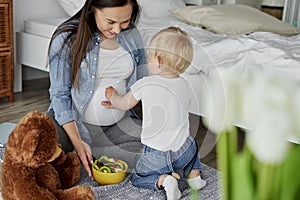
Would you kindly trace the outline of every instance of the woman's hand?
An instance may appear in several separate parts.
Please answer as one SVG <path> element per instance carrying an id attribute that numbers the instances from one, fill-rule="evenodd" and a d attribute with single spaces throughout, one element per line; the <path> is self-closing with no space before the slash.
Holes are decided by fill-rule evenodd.
<path id="1" fill-rule="evenodd" d="M 81 142 L 81 146 L 80 144 L 75 146 L 75 149 L 78 156 L 81 161 L 82 164 L 89 177 L 93 180 L 93 176 L 91 170 L 91 164 L 93 163 L 92 152 L 90 147 L 86 142 L 82 141 Z"/>

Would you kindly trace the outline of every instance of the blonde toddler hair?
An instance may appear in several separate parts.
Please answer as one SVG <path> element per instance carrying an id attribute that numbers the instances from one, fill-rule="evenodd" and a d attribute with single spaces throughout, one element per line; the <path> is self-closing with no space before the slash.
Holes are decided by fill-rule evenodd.
<path id="1" fill-rule="evenodd" d="M 150 53 L 155 56 L 159 58 L 161 66 L 166 71 L 173 73 L 177 73 L 182 74 L 190 65 L 192 61 L 193 57 L 193 46 L 191 40 L 186 32 L 177 27 L 169 27 L 160 31 L 154 35 L 150 42 Z"/>

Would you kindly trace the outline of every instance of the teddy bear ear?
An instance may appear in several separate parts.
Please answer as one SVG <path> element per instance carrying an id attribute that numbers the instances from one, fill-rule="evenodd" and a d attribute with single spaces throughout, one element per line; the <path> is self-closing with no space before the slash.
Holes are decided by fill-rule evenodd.
<path id="1" fill-rule="evenodd" d="M 50 118 L 46 114 L 35 111 L 29 113 L 23 118 L 12 132 L 9 137 L 6 149 L 10 155 L 11 159 L 18 163 L 22 163 L 24 165 L 32 167 L 38 167 L 46 162 L 52 155 L 54 153 L 58 138 L 55 126 Z"/>
<path id="2" fill-rule="evenodd" d="M 32 157 L 37 147 L 39 139 L 39 135 L 37 130 L 28 130 L 28 127 L 26 127 L 25 128 L 26 124 L 19 123 L 16 128 L 12 131 L 9 137 L 8 142 L 6 147 L 6 151 L 9 152 L 11 159 L 15 161 L 13 162 L 20 163 L 24 163 L 24 162 Z"/>
<path id="3" fill-rule="evenodd" d="M 20 148 L 23 160 L 23 162 L 29 161 L 27 162 L 33 164 L 33 162 L 31 161 L 34 156 L 35 151 L 36 152 L 39 141 L 40 135 L 38 132 L 38 130 L 33 130 L 29 132 L 25 135 L 22 141 Z"/>

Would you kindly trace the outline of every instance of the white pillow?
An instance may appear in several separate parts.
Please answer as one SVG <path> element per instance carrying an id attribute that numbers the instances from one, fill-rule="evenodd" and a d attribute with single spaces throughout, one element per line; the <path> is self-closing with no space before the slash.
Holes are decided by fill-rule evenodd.
<path id="1" fill-rule="evenodd" d="M 185 0 L 138 0 L 138 2 L 141 8 L 142 14 L 148 17 L 162 17 L 169 16 L 171 15 L 170 10 L 178 9 L 180 8 L 184 8 L 186 5 L 184 1 Z"/>
<path id="2" fill-rule="evenodd" d="M 276 18 L 261 11 L 257 9 L 253 8 L 249 6 L 238 4 L 226 4 L 222 5 L 198 6 L 188 6 L 184 8 L 171 11 L 174 16 L 188 24 L 201 27 L 215 33 L 226 34 L 230 35 L 241 34 L 248 34 L 254 32 L 271 32 L 283 35 L 292 35 L 300 33 L 300 30 L 295 27 L 291 25 L 281 21 Z"/>
<path id="3" fill-rule="evenodd" d="M 73 16 L 75 14 L 82 8 L 85 3 L 85 0 L 57 0 L 57 1 L 59 4 L 63 9 L 69 16 Z"/>

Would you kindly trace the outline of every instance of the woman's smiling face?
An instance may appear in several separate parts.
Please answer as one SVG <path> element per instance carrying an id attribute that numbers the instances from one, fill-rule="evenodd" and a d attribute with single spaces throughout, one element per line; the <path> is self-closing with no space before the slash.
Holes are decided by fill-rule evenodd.
<path id="1" fill-rule="evenodd" d="M 131 4 L 127 4 L 127 5 L 120 7 L 108 7 L 101 9 L 95 9 L 95 19 L 98 29 L 100 32 L 104 40 L 106 39 L 110 39 L 116 37 L 121 31 L 121 30 L 125 29 L 129 26 L 133 8 Z"/>

